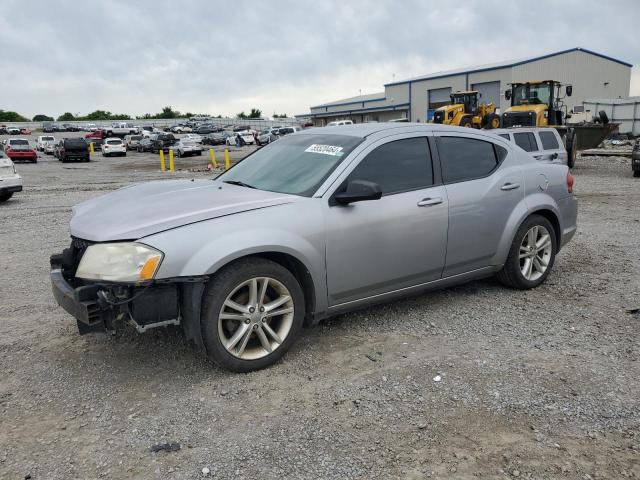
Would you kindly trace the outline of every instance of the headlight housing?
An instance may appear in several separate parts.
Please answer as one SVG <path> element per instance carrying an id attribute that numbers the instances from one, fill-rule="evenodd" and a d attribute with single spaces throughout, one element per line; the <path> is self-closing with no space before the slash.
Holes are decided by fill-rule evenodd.
<path id="1" fill-rule="evenodd" d="M 118 243 L 108 243 L 96 244 L 89 246 L 82 257 L 76 272 L 76 277 L 84 279 L 120 282 L 141 282 L 153 279 L 163 258 L 163 253 L 151 247 L 135 242 L 120 242 Z"/>

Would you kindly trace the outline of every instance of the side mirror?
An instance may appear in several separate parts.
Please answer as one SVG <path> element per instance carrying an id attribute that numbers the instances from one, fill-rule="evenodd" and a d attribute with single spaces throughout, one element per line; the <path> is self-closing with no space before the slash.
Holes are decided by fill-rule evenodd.
<path id="1" fill-rule="evenodd" d="M 345 191 L 337 194 L 334 197 L 335 201 L 340 204 L 345 205 L 356 202 L 371 200 L 376 200 L 380 199 L 382 195 L 382 191 L 380 186 L 373 182 L 361 180 L 353 180 L 348 183 Z"/>
<path id="2" fill-rule="evenodd" d="M 566 88 L 566 95 L 570 97 L 572 94 L 572 85 L 567 85 Z"/>
<path id="3" fill-rule="evenodd" d="M 511 90 L 507 90 L 504 92 L 504 96 L 506 100 L 510 100 L 511 98 Z"/>

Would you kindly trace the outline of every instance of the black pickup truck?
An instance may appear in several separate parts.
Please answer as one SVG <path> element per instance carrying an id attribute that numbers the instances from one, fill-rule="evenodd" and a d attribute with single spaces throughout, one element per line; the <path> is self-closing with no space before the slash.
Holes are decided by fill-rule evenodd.
<path id="1" fill-rule="evenodd" d="M 167 153 L 170 149 L 170 147 L 174 145 L 177 141 L 173 134 L 169 133 L 164 133 L 160 134 L 154 134 L 150 136 L 151 142 L 151 146 L 150 150 L 154 153 L 159 153 L 160 149 Z"/>
<path id="2" fill-rule="evenodd" d="M 57 150 L 57 156 L 60 161 L 65 162 L 73 160 L 86 161 L 86 162 L 90 161 L 89 145 L 84 138 L 68 138 L 60 141 Z"/>

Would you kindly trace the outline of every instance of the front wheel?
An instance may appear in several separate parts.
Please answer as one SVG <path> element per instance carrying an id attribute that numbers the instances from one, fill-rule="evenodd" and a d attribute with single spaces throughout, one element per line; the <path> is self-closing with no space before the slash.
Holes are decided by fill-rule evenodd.
<path id="1" fill-rule="evenodd" d="M 473 126 L 472 121 L 470 117 L 463 117 L 460 122 L 460 127 L 472 128 Z"/>
<path id="2" fill-rule="evenodd" d="M 281 265 L 266 259 L 252 258 L 232 263 L 218 272 L 208 286 L 204 296 L 201 322 L 204 340 L 208 354 L 218 366 L 237 372 L 247 372 L 267 367 L 280 359 L 295 341 L 301 332 L 305 311 L 304 295 L 298 282 L 292 273 Z"/>
<path id="3" fill-rule="evenodd" d="M 545 217 L 538 215 L 532 215 L 524 221 L 518 230 L 512 243 L 507 259 L 503 268 L 497 275 L 498 280 L 506 286 L 519 289 L 530 289 L 538 286 L 545 281 L 553 266 L 557 249 L 556 237 L 554 229 L 550 222 Z"/>
<path id="4" fill-rule="evenodd" d="M 0 194 L 0 202 L 4 202 L 8 200 L 13 196 L 13 192 L 8 192 L 10 193 Z"/>

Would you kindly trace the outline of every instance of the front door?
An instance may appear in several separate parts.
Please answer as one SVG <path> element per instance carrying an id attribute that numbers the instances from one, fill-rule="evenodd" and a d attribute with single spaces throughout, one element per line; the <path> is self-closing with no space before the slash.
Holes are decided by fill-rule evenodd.
<path id="1" fill-rule="evenodd" d="M 358 202 L 348 205 L 333 205 L 329 202 L 325 206 L 327 283 L 329 306 L 334 306 L 435 280 L 441 277 L 445 261 L 448 217 L 446 191 L 442 185 L 435 185 L 429 143 L 425 136 L 413 136 L 409 138 L 392 137 L 380 141 L 363 153 L 362 158 L 338 189 L 336 194 L 351 180 L 365 180 L 380 184 L 383 194 L 382 199 Z"/>

